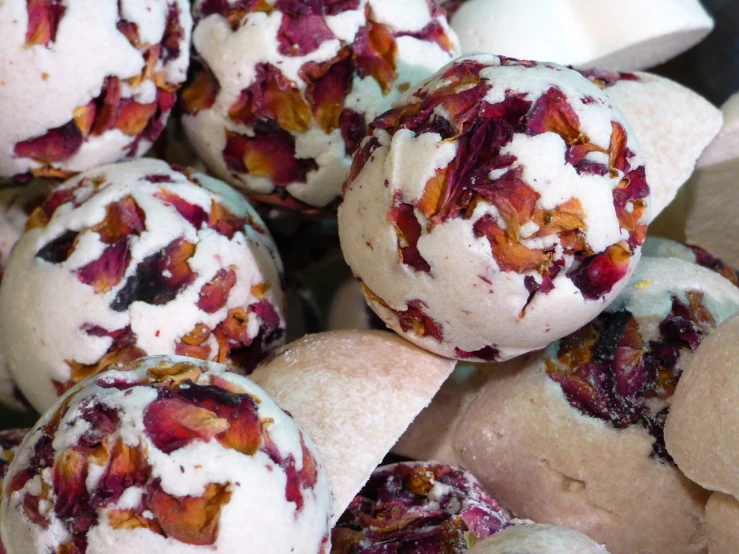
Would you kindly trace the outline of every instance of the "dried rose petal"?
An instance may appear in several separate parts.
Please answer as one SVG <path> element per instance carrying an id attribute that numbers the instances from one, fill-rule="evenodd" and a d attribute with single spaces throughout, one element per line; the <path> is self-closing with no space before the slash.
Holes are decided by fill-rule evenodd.
<path id="1" fill-rule="evenodd" d="M 97 108 L 93 100 L 86 105 L 76 108 L 73 113 L 73 118 L 75 123 L 85 139 L 90 133 L 92 129 L 97 111 Z"/>
<path id="2" fill-rule="evenodd" d="M 139 236 L 146 228 L 145 223 L 146 217 L 144 212 L 136 202 L 132 196 L 127 196 L 119 200 L 106 206 L 106 215 L 103 221 L 90 230 L 98 233 L 102 242 L 106 244 L 115 244 L 132 235 Z"/>
<path id="3" fill-rule="evenodd" d="M 167 53 L 163 58 L 164 64 L 179 57 L 183 43 L 185 31 L 180 23 L 180 6 L 176 3 L 169 4 L 164 34 L 162 40 L 162 44 Z"/>
<path id="4" fill-rule="evenodd" d="M 83 283 L 92 286 L 96 293 L 101 294 L 107 293 L 111 290 L 121 281 L 130 261 L 130 250 L 128 240 L 124 239 L 116 243 L 107 247 L 103 252 L 101 257 L 76 270 L 79 280 Z"/>
<path id="5" fill-rule="evenodd" d="M 429 273 L 431 269 L 427 261 L 422 257 L 417 248 L 417 244 L 422 232 L 421 226 L 414 214 L 414 210 L 413 205 L 402 203 L 391 208 L 387 219 L 393 223 L 397 236 L 399 253 L 403 263 L 418 271 Z"/>
<path id="6" fill-rule="evenodd" d="M 475 222 L 473 229 L 476 237 L 486 237 L 490 243 L 493 256 L 501 271 L 511 271 L 522 273 L 533 271 L 544 272 L 550 261 L 550 255 L 544 249 L 531 249 L 521 244 L 514 239 L 496 223 L 491 215 L 487 214 Z"/>
<path id="7" fill-rule="evenodd" d="M 305 3 L 293 0 L 278 0 L 274 7 L 284 12 L 281 25 L 277 35 L 279 43 L 278 51 L 282 54 L 288 56 L 304 56 L 313 52 L 325 41 L 336 38 L 326 24 L 321 13 L 311 13 L 312 9 L 308 8 L 309 3 Z"/>
<path id="8" fill-rule="evenodd" d="M 217 202 L 214 199 L 211 203 L 211 208 L 208 226 L 227 238 L 231 240 L 238 231 L 243 233 L 247 223 L 247 219 L 232 214 L 224 204 Z"/>
<path id="9" fill-rule="evenodd" d="M 95 490 L 94 496 L 92 500 L 93 505 L 100 507 L 107 506 L 117 503 L 124 491 L 131 486 L 144 486 L 148 481 L 151 474 L 151 469 L 148 463 L 145 447 L 141 446 L 132 447 L 127 445 L 119 438 L 115 443 L 111 450 L 109 463 Z"/>
<path id="10" fill-rule="evenodd" d="M 565 141 L 569 145 L 584 141 L 580 129 L 580 122 L 576 113 L 563 93 L 555 87 L 551 87 L 548 91 L 539 98 L 534 105 L 529 116 L 527 132 L 531 137 L 546 132 L 553 132 L 559 134 Z"/>
<path id="11" fill-rule="evenodd" d="M 92 128 L 92 134 L 98 136 L 111 129 L 114 128 L 118 115 L 121 98 L 121 91 L 120 80 L 115 77 L 107 77 L 103 86 L 100 97 L 96 100 L 98 108 L 94 124 Z"/>
<path id="12" fill-rule="evenodd" d="M 14 154 L 19 157 L 28 157 L 42 163 L 53 163 L 67 160 L 77 153 L 83 142 L 83 134 L 73 119 L 63 126 L 50 130 L 45 134 L 41 136 L 17 143 L 14 148 Z"/>
<path id="13" fill-rule="evenodd" d="M 367 126 L 363 115 L 353 110 L 347 108 L 341 111 L 339 118 L 339 126 L 341 130 L 342 137 L 346 145 L 346 151 L 348 155 L 354 154 L 359 147 L 362 140 L 367 135 Z"/>
<path id="14" fill-rule="evenodd" d="M 304 159 L 295 157 L 295 138 L 289 133 L 274 125 L 259 121 L 255 126 L 255 136 L 250 137 L 227 131 L 227 143 L 223 153 L 224 159 L 228 167 L 238 172 L 247 172 L 252 175 L 264 177 L 279 187 L 284 187 L 295 182 L 305 183 L 307 173 L 318 168 L 316 162 L 312 158 Z"/>
<path id="15" fill-rule="evenodd" d="M 361 28 L 356 36 L 353 48 L 355 65 L 361 78 L 371 77 L 375 79 L 380 86 L 384 94 L 388 94 L 392 83 L 396 76 L 396 69 L 395 60 L 397 53 L 397 45 L 391 32 L 383 25 L 370 21 L 367 25 Z"/>
<path id="16" fill-rule="evenodd" d="M 628 247 L 625 243 L 621 242 L 611 246 L 604 252 L 589 258 L 577 269 L 567 274 L 573 283 L 581 292 L 584 297 L 591 300 L 599 299 L 612 290 L 613 286 L 624 278 L 628 272 L 631 254 Z"/>
<path id="17" fill-rule="evenodd" d="M 345 98 L 351 89 L 352 79 L 354 70 L 348 49 L 344 49 L 332 60 L 320 66 L 313 63 L 313 67 L 304 69 L 313 83 L 308 88 L 308 95 L 312 100 L 313 116 L 326 134 L 339 127 Z"/>
<path id="18" fill-rule="evenodd" d="M 208 219 L 208 213 L 201 207 L 187 201 L 180 196 L 168 190 L 163 188 L 155 196 L 166 204 L 175 208 L 180 215 L 192 225 L 196 229 L 200 229 L 205 221 Z"/>
<path id="19" fill-rule="evenodd" d="M 218 535 L 218 524 L 221 512 L 224 506 L 229 503 L 231 496 L 230 486 L 211 483 L 206 488 L 205 494 L 201 497 L 178 497 L 169 495 L 157 486 L 152 495 L 150 502 L 150 508 L 165 534 L 182 543 L 205 546 L 214 544 Z"/>
<path id="20" fill-rule="evenodd" d="M 56 35 L 59 23 L 67 8 L 62 4 L 62 0 L 27 0 L 28 26 L 26 31 L 25 44 L 28 47 L 35 45 L 42 45 L 48 47 L 54 42 Z"/>
<path id="21" fill-rule="evenodd" d="M 123 99 L 119 106 L 119 111 L 115 126 L 122 132 L 129 136 L 136 136 L 144 130 L 155 113 L 157 109 L 157 105 L 155 102 L 147 104 L 141 104 L 129 99 Z"/>
<path id="22" fill-rule="evenodd" d="M 199 294 L 199 299 L 197 304 L 198 308 L 207 313 L 215 313 L 226 305 L 231 290 L 236 283 L 237 279 L 236 273 L 233 268 L 226 269 L 221 267 L 216 274 L 212 281 L 203 286 Z"/>
<path id="23" fill-rule="evenodd" d="M 257 64 L 256 69 L 256 75 L 254 84 L 241 92 L 239 99 L 229 108 L 229 117 L 234 121 L 247 125 L 253 124 L 256 118 L 263 118 L 275 120 L 282 129 L 293 132 L 304 132 L 309 128 L 311 120 L 311 110 L 297 86 L 286 79 L 277 67 L 269 64 Z"/>
<path id="24" fill-rule="evenodd" d="M 207 409 L 174 398 L 156 400 L 147 407 L 144 414 L 144 424 L 147 434 L 158 449 L 169 454 L 189 444 L 195 440 L 209 441 L 217 435 L 229 429 L 229 423 Z"/>
<path id="25" fill-rule="evenodd" d="M 76 231 L 68 231 L 45 245 L 37 252 L 36 257 L 51 263 L 61 263 L 67 260 L 74 250 L 78 234 Z"/>

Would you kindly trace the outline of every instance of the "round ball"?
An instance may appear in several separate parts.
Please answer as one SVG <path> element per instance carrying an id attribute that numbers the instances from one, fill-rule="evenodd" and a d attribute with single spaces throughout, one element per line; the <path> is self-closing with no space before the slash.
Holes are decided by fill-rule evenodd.
<path id="1" fill-rule="evenodd" d="M 0 98 L 0 176 L 13 176 L 30 172 L 36 175 L 59 176 L 81 171 L 103 164 L 143 155 L 162 131 L 176 99 L 176 90 L 186 78 L 192 22 L 188 0 L 90 0 L 42 1 L 8 0 L 0 4 L 0 80 L 3 92 Z"/>
<path id="2" fill-rule="evenodd" d="M 405 552 L 426 544 L 428 554 L 460 554 L 467 551 L 469 545 L 488 537 L 509 525 L 509 515 L 469 472 L 434 462 L 409 462 L 380 467 L 374 471 L 368 482 L 353 500 L 332 531 L 333 554 L 366 554 L 376 552 Z"/>
<path id="3" fill-rule="evenodd" d="M 340 196 L 341 185 L 369 122 L 390 107 L 399 94 L 458 56 L 457 40 L 435 0 L 373 0 L 296 2 L 292 0 L 276 0 L 233 3 L 198 0 L 194 9 L 196 24 L 192 40 L 198 64 L 193 80 L 183 92 L 185 129 L 196 152 L 215 175 L 248 192 L 253 199 L 307 212 L 330 207 Z"/>
<path id="4" fill-rule="evenodd" d="M 264 354 L 284 341 L 285 321 L 280 259 L 259 217 L 242 197 L 227 185 L 205 176 L 177 170 L 158 160 L 142 160 L 97 168 L 73 178 L 55 190 L 31 216 L 27 231 L 13 250 L 0 289 L 0 328 L 7 362 L 19 388 L 38 411 L 43 412 L 68 388 L 111 364 L 156 354 L 178 354 L 225 363 L 248 373 Z"/>
<path id="5" fill-rule="evenodd" d="M 563 527 L 548 525 L 523 525 L 509 528 L 476 545 L 467 552 L 471 554 L 608 554 L 605 548 L 579 532 Z"/>
<path id="6" fill-rule="evenodd" d="M 8 472 L 1 514 L 2 537 L 9 554 L 28 552 L 75 552 L 125 554 L 132 552 L 186 553 L 247 551 L 280 554 L 327 552 L 330 510 L 330 485 L 312 441 L 262 389 L 221 365 L 180 357 L 157 356 L 140 360 L 91 378 L 68 393 L 43 416 L 20 448 Z"/>
<path id="7" fill-rule="evenodd" d="M 679 458 L 676 465 L 664 445 L 665 420 L 677 399 L 673 395 L 685 368 L 693 368 L 695 351 L 712 340 L 717 325 L 739 311 L 739 289 L 710 270 L 680 260 L 643 258 L 632 280 L 615 302 L 595 320 L 526 361 L 524 367 L 493 373 L 456 428 L 454 445 L 463 465 L 519 517 L 571 527 L 604 544 L 614 554 L 641 552 L 669 552 L 673 554 L 701 554 L 706 548 L 704 508 L 709 494 L 682 474 L 687 470 Z"/>
<path id="8" fill-rule="evenodd" d="M 372 123 L 374 130 L 355 157 L 339 212 L 339 231 L 344 258 L 362 281 L 369 304 L 388 325 L 408 339 L 429 350 L 448 357 L 478 361 L 504 360 L 545 346 L 597 316 L 623 288 L 637 262 L 647 229 L 649 192 L 641 152 L 625 120 L 603 92 L 577 72 L 551 64 L 540 64 L 481 54 L 462 58 L 446 67 Z"/>

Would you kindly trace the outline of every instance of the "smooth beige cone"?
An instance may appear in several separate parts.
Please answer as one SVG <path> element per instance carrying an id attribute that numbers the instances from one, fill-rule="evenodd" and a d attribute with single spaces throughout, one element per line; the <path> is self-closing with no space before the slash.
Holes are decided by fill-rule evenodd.
<path id="1" fill-rule="evenodd" d="M 561 389 L 547 374 L 541 356 L 533 356 L 523 369 L 495 373 L 488 381 L 459 426 L 454 446 L 459 453 L 463 467 L 472 472 L 494 496 L 519 517 L 573 528 L 604 544 L 612 554 L 706 554 L 706 542 L 702 511 L 709 495 L 672 466 L 650 458 L 654 438 L 641 426 L 618 430 L 597 419 L 586 416 L 570 406 Z"/>
<path id="2" fill-rule="evenodd" d="M 394 334 L 383 331 L 346 330 L 309 335 L 280 349 L 272 360 L 259 368 L 249 377 L 265 389 L 282 408 L 290 412 L 318 446 L 332 482 L 334 498 L 334 522 L 338 519 L 376 467 L 421 410 L 426 407 L 454 368 L 455 362 L 426 352 Z"/>
<path id="3" fill-rule="evenodd" d="M 706 507 L 706 521 L 709 550 L 709 554 L 736 554 L 739 550 L 739 502 L 734 497 L 720 493 L 714 493 L 710 498 Z"/>
<path id="4" fill-rule="evenodd" d="M 549 525 L 521 525 L 503 530 L 482 541 L 469 550 L 467 554 L 609 554 L 605 548 L 581 533 L 567 528 Z"/>
<path id="5" fill-rule="evenodd" d="M 451 20 L 451 26 L 458 33 L 463 53 L 486 52 L 526 59 L 548 61 L 580 67 L 600 66 L 620 70 L 636 70 L 652 67 L 670 59 L 700 42 L 713 28 L 714 22 L 698 0 L 623 0 L 616 2 L 608 0 L 471 0 L 462 5 Z"/>
<path id="6" fill-rule="evenodd" d="M 699 161 L 699 167 L 688 184 L 688 200 L 686 212 L 685 229 L 688 242 L 701 246 L 735 267 L 739 266 L 739 249 L 736 238 L 739 234 L 739 165 L 739 93 L 730 99 L 722 108 L 724 115 L 724 126 L 718 137 L 709 147 Z"/>
<path id="7" fill-rule="evenodd" d="M 685 474 L 703 487 L 739 497 L 739 441 L 736 433 L 739 428 L 739 412 L 737 400 L 739 396 L 739 314 L 721 324 L 700 345 L 677 386 L 665 427 L 665 438 L 668 451 Z"/>
<path id="8" fill-rule="evenodd" d="M 456 369 L 443 385 L 428 407 L 421 412 L 393 448 L 393 453 L 417 460 L 435 460 L 448 465 L 457 466 L 461 463 L 458 454 L 452 446 L 458 431 L 458 425 L 463 421 L 468 409 L 490 376 L 496 372 L 521 366 L 525 357 L 519 357 L 507 362 L 486 364 L 470 364 L 458 363 Z"/>
<path id="9" fill-rule="evenodd" d="M 653 222 L 674 199 L 682 186 L 689 180 L 701 155 L 721 129 L 723 118 L 721 111 L 697 93 L 669 79 L 648 73 L 637 73 L 639 81 L 621 80 L 604 90 L 624 114 L 631 125 L 644 152 L 648 180 L 651 193 L 651 218 Z"/>

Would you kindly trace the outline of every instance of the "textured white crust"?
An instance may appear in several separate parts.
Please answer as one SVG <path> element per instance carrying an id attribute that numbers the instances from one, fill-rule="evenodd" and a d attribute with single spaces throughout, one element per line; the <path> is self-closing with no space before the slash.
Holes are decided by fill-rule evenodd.
<path id="1" fill-rule="evenodd" d="M 281 329 L 285 326 L 283 305 L 284 297 L 280 279 L 282 265 L 271 237 L 248 224 L 230 239 L 205 226 L 197 229 L 171 206 L 156 197 L 163 190 L 171 191 L 210 213 L 212 201 L 222 202 L 236 217 L 249 217 L 261 227 L 261 219 L 238 193 L 221 182 L 201 174 L 192 176 L 203 186 L 198 186 L 162 161 L 146 159 L 100 167 L 80 175 L 61 186 L 69 188 L 102 176 L 107 184 L 75 209 L 67 203 L 53 215 L 47 227 L 31 229 L 19 240 L 7 266 L 0 293 L 0 332 L 4 338 L 8 366 L 18 385 L 33 406 L 42 413 L 55 401 L 57 394 L 53 382 L 65 383 L 71 378 L 70 359 L 86 365 L 97 363 L 112 344 L 113 338 L 88 335 L 83 329 L 98 325 L 109 332 L 130 326 L 137 338 L 136 345 L 148 354 L 175 354 L 176 342 L 194 329 L 197 324 L 206 324 L 211 330 L 227 317 L 229 309 L 248 306 L 258 300 L 252 287 L 264 282 L 269 286 L 265 297 L 279 314 Z M 146 230 L 130 242 L 130 261 L 122 280 L 108 292 L 96 293 L 93 287 L 82 282 L 75 271 L 101 256 L 105 246 L 96 232 L 81 233 L 73 254 L 64 263 L 52 264 L 35 256 L 41 247 L 70 230 L 79 231 L 92 228 L 105 218 L 107 205 L 129 195 L 133 198 L 146 215 Z M 111 304 L 141 261 L 158 252 L 180 237 L 197 246 L 188 263 L 198 277 L 166 304 L 156 305 L 136 300 L 122 311 L 113 310 Z M 218 271 L 226 268 L 235 270 L 237 279 L 225 305 L 213 313 L 206 313 L 197 306 L 201 288 L 212 280 Z M 247 333 L 250 338 L 256 337 L 260 328 L 258 317 L 249 317 Z M 145 179 L 151 174 L 168 176 L 173 182 L 154 184 Z M 212 335 L 207 339 L 212 359 L 218 354 L 218 345 Z M 90 185 L 85 185 L 77 195 L 90 194 Z"/>
<path id="2" fill-rule="evenodd" d="M 739 448 L 734 431 L 739 424 L 739 413 L 736 409 L 736 399 L 739 393 L 739 316 L 735 316 L 718 327 L 698 348 L 676 389 L 670 414 L 665 427 L 665 438 L 668 450 L 684 473 L 705 488 L 735 496 L 739 495 Z"/>
<path id="3" fill-rule="evenodd" d="M 478 543 L 467 552 L 471 554 L 608 554 L 605 548 L 579 532 L 567 528 L 550 525 L 538 525 L 534 524 L 509 527 Z"/>
<path id="4" fill-rule="evenodd" d="M 454 362 L 430 354 L 387 332 L 346 330 L 307 336 L 281 349 L 275 358 L 256 369 L 251 378 L 268 392 L 280 405 L 294 416 L 296 421 L 310 435 L 320 451 L 331 480 L 334 497 L 334 523 L 366 482 L 372 472 L 421 410 L 427 405 L 454 368 Z"/>
<path id="5" fill-rule="evenodd" d="M 463 4 L 452 18 L 451 25 L 459 36 L 463 52 L 488 52 L 526 59 L 543 60 L 582 67 L 599 66 L 623 70 L 645 69 L 662 63 L 695 45 L 713 29 L 714 22 L 698 0 L 626 0 L 621 2 L 568 0 L 470 0 Z"/>
<path id="6" fill-rule="evenodd" d="M 481 201 L 469 218 L 455 217 L 422 232 L 416 247 L 431 269 L 427 273 L 406 265 L 399 255 L 398 236 L 389 215 L 398 197 L 408 204 L 417 202 L 435 169 L 447 167 L 456 154 L 457 141 L 443 141 L 438 133 L 426 132 L 416 137 L 412 131 L 400 129 L 390 138 L 384 130 L 374 131 L 379 144 L 354 180 L 349 181 L 338 213 L 339 231 L 343 254 L 351 269 L 388 308 L 367 293 L 368 304 L 396 332 L 429 351 L 452 358 L 459 357 L 457 350 L 473 353 L 490 346 L 499 351 L 499 360 L 505 360 L 542 347 L 582 326 L 601 312 L 623 287 L 639 259 L 639 247 L 629 261 L 629 273 L 598 300 L 587 300 L 566 273 L 577 264 L 572 255 L 564 255 L 562 271 L 553 279 L 554 290 L 532 297 L 524 282 L 527 275 L 539 283 L 542 277 L 535 270 L 525 274 L 501 270 L 492 253 L 489 238 L 475 236 L 474 224 L 484 217 L 491 217 L 504 227 L 497 208 Z M 500 151 L 516 157 L 511 169 L 522 169 L 522 180 L 540 195 L 535 207 L 550 210 L 574 197 L 582 204 L 588 244 L 596 254 L 629 237 L 627 231 L 619 226 L 612 193 L 622 177 L 578 174 L 573 165 L 564 163 L 565 143 L 557 133 L 547 132 L 532 137 L 518 132 Z M 466 60 L 487 66 L 479 73 L 482 80 L 492 85 L 484 100 L 491 105 L 503 101 L 507 92 L 522 94 L 534 102 L 551 87 L 559 87 L 580 120 L 582 133 L 607 152 L 614 120 L 626 130 L 633 169 L 642 164 L 641 149 L 622 113 L 612 106 L 609 97 L 576 72 L 557 65 L 507 66 L 496 56 L 480 54 L 457 59 L 459 66 Z M 444 340 L 418 335 L 413 329 L 403 330 L 394 311 L 403 312 L 415 301 L 422 303 L 424 314 L 441 326 Z M 540 229 L 534 222 L 521 228 L 521 243 L 531 248 L 554 247 L 558 257 L 563 250 L 557 233 L 543 238 L 524 238 Z M 437 90 L 447 84 L 442 76 L 451 64 L 421 85 L 414 94 Z M 395 106 L 413 102 L 414 95 L 406 95 Z M 416 208 L 414 214 L 423 227 L 427 220 Z"/>
<path id="7" fill-rule="evenodd" d="M 637 425 L 619 430 L 598 419 L 584 415 L 570 405 L 560 387 L 546 373 L 543 356 L 531 356 L 523 368 L 493 373 L 458 425 L 454 447 L 463 465 L 479 478 L 488 489 L 518 516 L 574 528 L 602 543 L 614 554 L 665 552 L 689 554 L 705 553 L 706 543 L 703 510 L 708 494 L 672 465 L 650 458 L 654 438 L 642 427 Z M 643 338 L 647 340 L 670 310 L 672 295 L 681 298 L 689 290 L 703 291 L 705 305 L 718 324 L 739 310 L 739 290 L 727 280 L 707 269 L 677 259 L 643 258 L 631 282 L 609 310 L 628 309 L 638 321 Z M 690 356 L 684 353 L 677 363 L 684 368 L 692 362 Z"/>
<path id="8" fill-rule="evenodd" d="M 0 268 L 4 269 L 12 248 L 23 233 L 28 216 L 28 210 L 33 208 L 35 204 L 40 203 L 46 193 L 50 190 L 51 184 L 43 180 L 35 180 L 24 188 L 3 189 L 0 193 Z M 10 375 L 0 341 L 0 404 L 16 410 L 28 410 L 27 406 L 17 399 L 15 383 Z"/>
<path id="9" fill-rule="evenodd" d="M 735 216 L 739 210 L 739 138 L 739 93 L 730 99 L 722 108 L 724 116 L 724 126 L 718 137 L 708 148 L 698 163 L 699 168 L 693 176 L 688 185 L 688 199 L 685 231 L 688 241 L 707 249 L 733 267 L 739 267 L 739 251 L 735 238 L 739 233 L 739 219 Z"/>
<path id="10" fill-rule="evenodd" d="M 706 504 L 706 519 L 709 554 L 735 554 L 739 549 L 739 503 L 734 497 L 719 493 L 713 493 Z"/>
<path id="11" fill-rule="evenodd" d="M 305 504 L 299 512 L 285 496 L 285 470 L 261 450 L 250 456 L 223 446 L 216 440 L 196 440 L 170 453 L 159 450 L 149 436 L 144 423 L 144 411 L 157 397 L 156 391 L 149 387 L 139 386 L 125 390 L 99 387 L 96 376 L 74 388 L 45 414 L 26 438 L 10 468 L 5 483 L 9 483 L 17 472 L 29 466 L 34 455 L 34 447 L 43 435 L 43 428 L 68 396 L 74 396 L 53 440 L 55 460 L 65 450 L 74 447 L 91 425 L 80 416 L 86 399 L 120 411 L 121 426 L 107 438 L 112 441 L 121 440 L 129 447 L 144 446 L 147 465 L 151 466 L 151 480 L 159 478 L 163 492 L 175 496 L 202 496 L 209 483 L 230 486 L 231 496 L 220 515 L 216 541 L 213 545 L 198 546 L 181 542 L 172 537 L 164 537 L 145 528 L 129 530 L 111 528 L 106 515 L 110 509 L 137 507 L 139 499 L 127 504 L 139 487 L 131 486 L 115 505 L 98 511 L 98 523 L 87 532 L 89 554 L 129 554 L 133 552 L 155 552 L 163 554 L 228 553 L 244 551 L 280 554 L 317 554 L 327 533 L 331 507 L 329 480 L 314 444 L 264 390 L 249 380 L 231 372 L 224 366 L 176 356 L 164 357 L 156 356 L 144 360 L 133 371 L 109 371 L 103 378 L 135 383 L 146 377 L 148 369 L 185 362 L 197 363 L 202 372 L 196 384 L 210 385 L 210 376 L 217 376 L 235 385 L 257 400 L 259 421 L 269 421 L 269 435 L 282 458 L 294 457 L 297 471 L 302 468 L 301 434 L 307 447 L 318 463 L 318 479 L 314 489 L 301 488 Z M 28 482 L 20 491 L 3 496 L 1 525 L 4 544 L 9 554 L 54 551 L 72 538 L 51 508 L 45 515 L 50 521 L 47 529 L 30 521 L 20 507 L 22 496 L 52 479 L 52 468 L 46 468 Z M 94 463 L 85 484 L 89 492 L 96 484 Z"/>
<path id="12" fill-rule="evenodd" d="M 86 105 L 100 94 L 105 78 L 111 76 L 124 80 L 138 76 L 144 67 L 144 57 L 117 28 L 119 2 L 123 13 L 131 23 L 137 24 L 142 41 L 152 44 L 160 42 L 165 31 L 165 21 L 170 4 L 179 6 L 179 21 L 184 31 L 179 56 L 167 61 L 159 60 L 155 70 L 164 72 L 167 82 L 175 87 L 185 81 L 189 60 L 189 47 L 192 24 L 188 0 L 84 0 L 67 0 L 61 4 L 67 8 L 60 21 L 55 41 L 49 48 L 40 45 L 25 47 L 25 40 L 28 23 L 27 4 L 26 0 L 6 0 L 0 4 L 0 164 L 0 175 L 9 176 L 25 173 L 43 165 L 29 158 L 17 158 L 13 152 L 15 144 L 44 134 L 71 121 L 75 109 Z M 77 172 L 124 158 L 136 138 L 126 135 L 116 128 L 97 136 L 89 136 L 77 153 L 67 160 L 51 164 L 61 170 Z M 135 88 L 124 84 L 120 96 L 146 103 L 153 101 L 156 88 L 152 80 L 146 80 Z M 136 148 L 136 155 L 142 155 L 152 144 L 143 138 Z"/>
<path id="13" fill-rule="evenodd" d="M 721 130 L 723 119 L 721 111 L 695 92 L 671 80 L 647 73 L 638 73 L 639 81 L 621 80 L 606 89 L 606 93 L 623 113 L 631 125 L 643 149 L 651 195 L 651 219 L 654 220 L 675 197 L 678 191 L 689 179 L 701 154 Z"/>
<path id="14" fill-rule="evenodd" d="M 323 18 L 337 38 L 325 41 L 315 51 L 303 56 L 285 56 L 279 52 L 278 32 L 284 15 L 277 8 L 270 14 L 252 12 L 235 32 L 223 16 L 213 13 L 197 22 L 193 35 L 193 48 L 211 69 L 221 88 L 213 106 L 183 117 L 185 129 L 193 147 L 208 168 L 218 177 L 251 193 L 271 194 L 277 187 L 265 177 L 236 172 L 228 168 L 222 154 L 226 143 L 226 129 L 253 136 L 253 128 L 230 120 L 229 109 L 239 98 L 242 91 L 255 83 L 257 64 L 270 64 L 278 68 L 287 79 L 304 92 L 308 86 L 300 77 L 301 67 L 308 62 L 323 63 L 333 59 L 342 47 L 353 42 L 359 29 L 366 24 L 365 9 L 370 9 L 375 20 L 389 26 L 392 32 L 415 32 L 432 21 L 428 4 L 424 1 L 360 0 L 357 9 Z M 397 38 L 397 77 L 391 84 L 391 90 L 384 95 L 375 79 L 355 76 L 345 106 L 365 115 L 367 124 L 390 107 L 403 90 L 428 76 L 455 57 L 459 52 L 455 34 L 448 26 L 445 15 L 435 17 L 447 32 L 454 46 L 452 52 L 446 52 L 438 44 L 406 36 Z M 318 167 L 307 174 L 305 183 L 293 182 L 284 187 L 290 195 L 311 206 L 324 207 L 341 195 L 341 186 L 351 163 L 340 128 L 326 134 L 314 120 L 305 133 L 292 132 L 296 139 L 296 158 L 314 158 Z"/>

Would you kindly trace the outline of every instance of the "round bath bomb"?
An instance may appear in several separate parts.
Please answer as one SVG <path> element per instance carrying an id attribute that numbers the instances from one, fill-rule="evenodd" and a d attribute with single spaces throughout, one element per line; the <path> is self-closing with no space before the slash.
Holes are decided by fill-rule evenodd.
<path id="1" fill-rule="evenodd" d="M 426 554 L 455 554 L 466 552 L 470 545 L 495 533 L 509 525 L 509 516 L 471 474 L 462 470 L 434 462 L 410 462 L 380 467 L 374 471 L 368 482 L 351 503 L 332 531 L 332 554 L 369 554 L 377 552 L 416 552 Z"/>
<path id="2" fill-rule="evenodd" d="M 80 175 L 59 186 L 31 216 L 27 231 L 13 250 L 0 289 L 0 329 L 8 366 L 22 392 L 42 414 L 64 390 L 113 363 L 129 361 L 145 355 L 178 354 L 225 363 L 248 373 L 262 355 L 284 341 L 284 295 L 281 283 L 281 263 L 273 243 L 255 212 L 237 192 L 213 178 L 174 169 L 162 161 L 141 160 L 100 167 Z"/>
<path id="3" fill-rule="evenodd" d="M 734 497 L 720 493 L 713 493 L 706 506 L 706 520 L 709 554 L 734 554 L 739 548 L 739 502 Z"/>
<path id="4" fill-rule="evenodd" d="M 350 329 L 367 329 L 386 330 L 386 325 L 367 304 L 362 291 L 362 284 L 355 279 L 349 278 L 342 283 L 337 290 L 332 300 L 329 313 L 328 330 Z"/>
<path id="5" fill-rule="evenodd" d="M 563 527 L 548 525 L 523 525 L 508 528 L 490 538 L 479 543 L 469 550 L 469 554 L 608 554 L 605 548 L 579 532 Z"/>
<path id="6" fill-rule="evenodd" d="M 313 442 L 261 388 L 224 366 L 176 356 L 157 356 L 139 360 L 93 377 L 64 396 L 41 418 L 17 453 L 7 475 L 0 522 L 4 542 L 9 554 L 36 552 L 85 552 L 89 554 L 147 552 L 166 554 L 254 552 L 281 554 L 327 554 L 331 499 L 329 481 Z"/>
<path id="7" fill-rule="evenodd" d="M 643 258 L 628 286 L 607 310 L 580 330 L 552 344 L 542 355 L 532 355 L 522 368 L 492 374 L 458 426 L 454 445 L 462 464 L 519 517 L 571 527 L 604 544 L 613 554 L 631 554 L 635 552 L 669 552 L 673 554 L 697 554 L 706 552 L 704 509 L 709 494 L 686 478 L 665 448 L 664 427 L 679 379 L 702 341 L 722 322 L 739 311 L 739 289 L 711 270 L 676 259 Z"/>
<path id="8" fill-rule="evenodd" d="M 699 246 L 691 245 L 668 239 L 657 237 L 648 237 L 643 246 L 642 253 L 644 257 L 664 257 L 681 259 L 688 262 L 697 264 L 710 269 L 731 281 L 734 285 L 739 286 L 739 270 L 732 268 L 721 260 Z"/>
<path id="9" fill-rule="evenodd" d="M 493 52 L 508 56 L 549 61 L 581 67 L 599 66 L 629 70 L 649 68 L 660 64 L 689 49 L 707 36 L 714 26 L 714 21 L 698 0 L 653 0 L 649 2 L 626 0 L 617 3 L 600 0 L 585 2 L 577 0 L 450 0 L 455 13 L 451 20 L 452 28 L 458 33 L 463 52 Z"/>
<path id="10" fill-rule="evenodd" d="M 86 170 L 102 164 L 139 156 L 145 153 L 164 128 L 179 86 L 185 80 L 189 62 L 189 46 L 192 24 L 189 1 L 185 0 L 76 0 L 7 0 L 0 5 L 0 122 L 0 177 L 32 173 L 37 175 L 60 176 Z"/>
<path id="11" fill-rule="evenodd" d="M 194 79 L 183 92 L 185 130 L 196 152 L 215 175 L 244 190 L 255 200 L 306 212 L 330 207 L 339 199 L 342 185 L 353 155 L 366 133 L 367 123 L 386 110 L 399 95 L 459 55 L 456 38 L 435 0 L 317 0 L 305 3 L 294 0 L 262 0 L 251 2 L 197 1 L 195 5 L 194 55 L 198 63 Z"/>
<path id="12" fill-rule="evenodd" d="M 687 476 L 705 488 L 734 496 L 739 496 L 739 475 L 736 469 L 739 464 L 739 448 L 734 430 L 739 422 L 736 406 L 736 400 L 739 390 L 739 316 L 735 316 L 719 327 L 698 349 L 676 391 L 671 412 L 665 430 L 665 437 L 669 452 Z"/>
<path id="13" fill-rule="evenodd" d="M 372 123 L 373 133 L 357 152 L 347 182 L 338 220 L 342 251 L 354 274 L 362 280 L 369 305 L 394 330 L 430 351 L 449 357 L 479 361 L 503 360 L 540 348 L 573 331 L 599 314 L 625 285 L 638 260 L 649 217 L 649 193 L 641 151 L 625 119 L 600 89 L 572 69 L 481 54 L 458 59 L 412 92 Z"/>
<path id="14" fill-rule="evenodd" d="M 1 278 L 11 250 L 22 234 L 29 216 L 36 207 L 41 204 L 51 185 L 47 180 L 36 179 L 27 186 L 20 188 L 12 188 L 0 190 L 0 278 Z M 8 370 L 4 355 L 0 343 L 0 404 L 16 410 L 28 410 L 28 405 L 22 394 L 16 386 Z"/>

